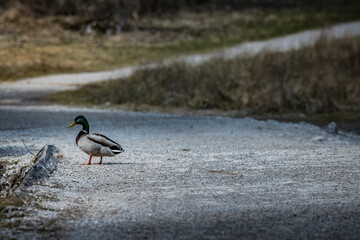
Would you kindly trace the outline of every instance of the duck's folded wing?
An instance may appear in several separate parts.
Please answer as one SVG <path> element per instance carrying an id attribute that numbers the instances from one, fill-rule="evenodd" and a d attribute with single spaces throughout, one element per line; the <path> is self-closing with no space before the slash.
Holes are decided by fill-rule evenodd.
<path id="1" fill-rule="evenodd" d="M 113 154 L 118 154 L 124 151 L 122 147 L 117 143 L 114 141 L 103 135 L 94 133 L 95 134 L 91 134 L 87 135 L 87 138 L 91 141 L 98 144 L 102 145 L 104 147 L 108 147 Z"/>
<path id="2" fill-rule="evenodd" d="M 100 144 L 104 146 L 110 147 L 113 146 L 117 146 L 121 148 L 119 144 L 114 141 L 103 135 L 94 133 L 95 134 L 91 134 L 87 135 L 88 139 L 96 143 Z"/>

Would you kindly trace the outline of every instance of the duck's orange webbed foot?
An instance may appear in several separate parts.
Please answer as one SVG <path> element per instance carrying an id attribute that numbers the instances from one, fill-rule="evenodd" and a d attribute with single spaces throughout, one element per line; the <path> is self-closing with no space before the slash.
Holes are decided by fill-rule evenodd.
<path id="1" fill-rule="evenodd" d="M 80 165 L 91 165 L 91 162 L 92 156 L 91 154 L 88 162 L 89 163 L 84 163 Z"/>
<path id="2" fill-rule="evenodd" d="M 102 158 L 101 156 L 100 161 L 99 163 L 94 163 L 94 165 L 101 165 L 102 163 Z"/>

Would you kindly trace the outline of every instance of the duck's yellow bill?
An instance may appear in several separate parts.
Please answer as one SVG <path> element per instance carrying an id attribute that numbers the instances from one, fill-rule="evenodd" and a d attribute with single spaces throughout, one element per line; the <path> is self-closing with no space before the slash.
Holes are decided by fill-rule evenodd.
<path id="1" fill-rule="evenodd" d="M 74 120 L 67 128 L 70 128 L 77 124 Z"/>

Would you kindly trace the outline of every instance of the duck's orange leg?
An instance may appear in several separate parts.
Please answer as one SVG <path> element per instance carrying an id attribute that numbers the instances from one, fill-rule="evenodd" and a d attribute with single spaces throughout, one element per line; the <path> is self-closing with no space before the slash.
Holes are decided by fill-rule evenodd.
<path id="1" fill-rule="evenodd" d="M 91 154 L 89 160 L 87 164 L 85 163 L 80 165 L 91 165 L 91 162 L 92 156 Z"/>
<path id="2" fill-rule="evenodd" d="M 98 163 L 93 163 L 96 165 L 101 165 L 102 163 L 102 155 L 100 158 L 100 162 Z"/>

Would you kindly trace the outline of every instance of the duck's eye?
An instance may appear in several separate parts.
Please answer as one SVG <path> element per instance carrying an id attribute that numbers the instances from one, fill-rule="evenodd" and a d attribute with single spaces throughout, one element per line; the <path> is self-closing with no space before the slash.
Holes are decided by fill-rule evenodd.
<path id="1" fill-rule="evenodd" d="M 74 121 L 79 124 L 83 122 L 83 118 L 78 118 Z"/>

